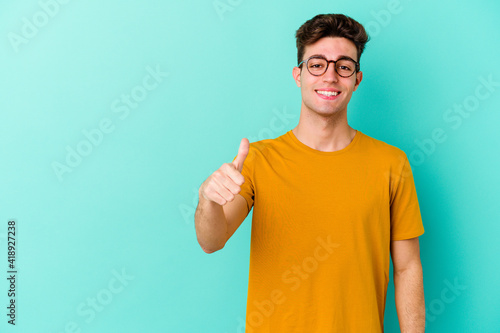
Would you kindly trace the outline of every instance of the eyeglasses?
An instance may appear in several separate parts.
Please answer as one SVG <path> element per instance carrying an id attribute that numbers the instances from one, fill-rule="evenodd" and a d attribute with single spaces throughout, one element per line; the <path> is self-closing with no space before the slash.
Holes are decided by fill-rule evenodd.
<path id="1" fill-rule="evenodd" d="M 328 60 L 321 56 L 311 56 L 311 57 L 299 63 L 298 68 L 305 62 L 308 70 L 310 74 L 316 76 L 320 76 L 324 74 L 327 70 L 330 62 L 334 63 L 334 67 L 337 74 L 342 77 L 349 77 L 351 76 L 360 69 L 360 64 L 352 59 L 347 57 L 341 58 L 335 61 L 333 60 Z"/>

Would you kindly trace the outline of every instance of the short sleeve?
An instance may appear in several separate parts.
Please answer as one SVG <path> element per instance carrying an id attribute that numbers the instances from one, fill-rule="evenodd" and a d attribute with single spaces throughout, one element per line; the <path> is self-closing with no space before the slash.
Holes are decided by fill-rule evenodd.
<path id="1" fill-rule="evenodd" d="M 254 193 L 255 195 L 254 186 L 254 181 L 253 177 L 254 173 L 253 174 L 255 159 L 255 153 L 252 148 L 252 144 L 250 144 L 249 152 L 244 162 L 243 167 L 241 173 L 245 178 L 245 182 L 241 186 L 241 190 L 239 194 L 243 196 L 247 203 L 248 213 L 252 209 L 254 202 Z M 237 155 L 233 158 L 233 162 L 236 159 Z"/>
<path id="2" fill-rule="evenodd" d="M 412 171 L 407 157 L 404 154 L 403 166 L 398 174 L 395 173 L 394 186 L 391 186 L 391 200 L 390 204 L 391 224 L 391 240 L 402 240 L 417 237 L 423 234 L 424 230 Z"/>

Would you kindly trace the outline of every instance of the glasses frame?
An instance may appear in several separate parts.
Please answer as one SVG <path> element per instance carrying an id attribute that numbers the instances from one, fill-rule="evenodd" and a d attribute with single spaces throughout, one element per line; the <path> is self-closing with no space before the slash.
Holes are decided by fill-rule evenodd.
<path id="1" fill-rule="evenodd" d="M 297 67 L 299 67 L 304 63 L 306 63 L 306 67 L 309 73 L 314 76 L 320 76 L 324 75 L 327 71 L 330 63 L 334 63 L 334 69 L 336 73 L 340 76 L 345 78 L 350 77 L 355 73 L 360 71 L 360 64 L 353 59 L 349 57 L 342 57 L 336 60 L 328 60 L 324 57 L 319 55 L 314 55 L 304 60 L 297 65 Z M 310 72 L 308 65 L 308 61 L 313 58 L 318 59 L 324 59 L 327 63 L 325 70 L 322 74 L 314 74 Z M 349 60 L 354 62 L 355 64 L 355 70 L 350 75 L 346 76 L 341 75 L 337 70 L 336 63 L 341 60 Z"/>

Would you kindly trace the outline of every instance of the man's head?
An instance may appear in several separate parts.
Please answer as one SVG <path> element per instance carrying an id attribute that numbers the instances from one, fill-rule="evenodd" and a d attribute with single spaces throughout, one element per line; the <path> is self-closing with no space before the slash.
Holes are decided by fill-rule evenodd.
<path id="1" fill-rule="evenodd" d="M 298 57 L 298 66 L 293 68 L 293 75 L 297 85 L 301 88 L 302 96 L 302 110 L 314 112 L 326 116 L 347 112 L 347 105 L 350 100 L 352 92 L 356 90 L 362 79 L 362 73 L 359 69 L 359 60 L 368 39 L 368 35 L 362 25 L 356 21 L 342 14 L 328 14 L 316 16 L 302 25 L 296 32 Z M 317 61 L 322 58 L 321 62 Z"/>
<path id="2" fill-rule="evenodd" d="M 353 42 L 357 51 L 357 57 L 355 60 L 359 62 L 362 53 L 369 38 L 363 26 L 353 19 L 342 14 L 320 14 L 305 22 L 296 32 L 296 42 L 298 55 L 297 60 L 298 65 L 304 58 L 305 48 L 309 45 L 313 44 L 324 37 L 341 37 L 346 38 Z"/>

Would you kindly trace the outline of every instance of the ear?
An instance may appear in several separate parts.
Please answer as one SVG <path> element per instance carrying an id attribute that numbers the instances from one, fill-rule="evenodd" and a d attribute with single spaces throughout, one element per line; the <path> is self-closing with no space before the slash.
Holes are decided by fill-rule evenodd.
<path id="1" fill-rule="evenodd" d="M 358 87 L 361 82 L 363 77 L 363 73 L 360 71 L 356 73 L 356 80 L 353 91 L 356 91 Z"/>
<path id="2" fill-rule="evenodd" d="M 300 79 L 301 73 L 301 68 L 295 66 L 292 73 L 296 84 L 299 87 L 301 87 L 301 83 Z"/>

